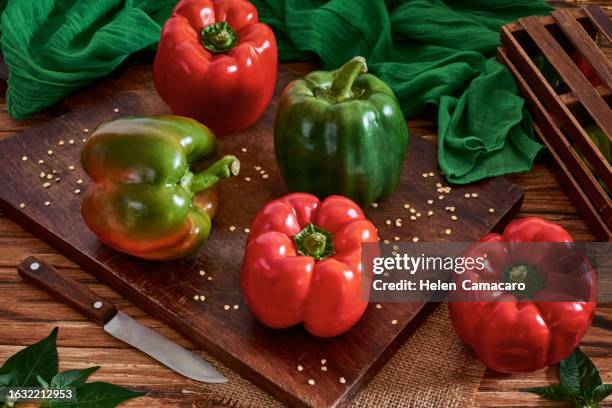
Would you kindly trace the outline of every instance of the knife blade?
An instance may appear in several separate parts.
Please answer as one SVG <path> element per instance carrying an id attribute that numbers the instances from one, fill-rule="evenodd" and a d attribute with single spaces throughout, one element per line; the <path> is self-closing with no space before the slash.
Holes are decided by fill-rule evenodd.
<path id="1" fill-rule="evenodd" d="M 19 274 L 25 279 L 37 285 L 61 301 L 72 307 L 96 323 L 102 325 L 105 331 L 120 340 L 134 347 L 155 359 L 176 372 L 186 377 L 197 381 L 213 383 L 219 383 L 228 382 L 226 378 L 209 364 L 194 354 L 138 322 L 116 308 L 113 304 L 103 299 L 75 280 L 64 275 L 46 263 L 34 257 L 28 257 L 21 262 L 18 268 Z"/>

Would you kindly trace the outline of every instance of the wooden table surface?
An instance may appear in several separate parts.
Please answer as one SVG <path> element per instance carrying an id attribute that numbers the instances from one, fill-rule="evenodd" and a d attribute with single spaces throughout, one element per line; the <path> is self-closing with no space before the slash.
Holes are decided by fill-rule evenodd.
<path id="1" fill-rule="evenodd" d="M 92 290 L 114 302 L 130 315 L 185 347 L 194 348 L 190 343 L 164 324 L 150 317 L 89 275 L 63 256 L 20 227 L 0 213 L 0 363 L 23 347 L 44 338 L 55 326 L 60 326 L 59 347 L 61 368 L 82 368 L 99 364 L 103 368 L 92 378 L 150 392 L 147 396 L 125 404 L 126 407 L 212 407 L 223 402 L 210 400 L 195 382 L 186 380 L 147 357 L 109 336 L 100 328 L 69 308 L 57 302 L 44 292 L 22 281 L 16 271 L 17 264 L 28 255 L 40 256 L 71 276 L 87 284 Z M 527 173 L 512 175 L 507 178 L 525 190 L 525 200 L 519 216 L 537 215 L 559 223 L 579 241 L 593 241 L 594 239 L 572 203 L 551 172 L 549 163 L 546 158 Z M 524 375 L 503 375 L 487 371 L 478 391 L 476 402 L 482 407 L 563 407 L 567 404 L 549 402 L 518 390 L 531 386 L 544 386 L 557 381 L 556 367 Z M 612 383 L 612 304 L 600 304 L 592 326 L 581 345 L 598 367 L 604 382 Z M 80 92 L 55 108 L 30 120 L 18 122 L 10 119 L 5 107 L 6 83 L 0 82 L 0 139 L 45 122 L 78 105 L 89 103 L 113 91 L 104 87 L 95 93 Z M 410 128 L 413 133 L 435 137 L 435 128 L 431 119 L 410 120 Z M 132 78 L 128 81 L 137 87 L 139 81 Z M 612 400 L 601 406 L 612 407 Z M 610 5 L 609 0 L 598 3 Z"/>

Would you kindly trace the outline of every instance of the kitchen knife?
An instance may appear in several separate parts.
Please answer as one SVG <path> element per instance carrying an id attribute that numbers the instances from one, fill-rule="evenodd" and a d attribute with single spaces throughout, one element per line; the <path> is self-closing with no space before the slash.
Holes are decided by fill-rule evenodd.
<path id="1" fill-rule="evenodd" d="M 205 361 L 152 330 L 144 326 L 117 309 L 114 305 L 98 296 L 81 283 L 63 275 L 49 265 L 33 257 L 28 257 L 22 261 L 18 269 L 21 276 L 25 279 L 37 285 L 58 299 L 72 307 L 94 322 L 102 325 L 106 332 L 152 357 L 173 370 L 191 379 L 203 382 L 214 383 L 228 382 L 226 378 Z"/>

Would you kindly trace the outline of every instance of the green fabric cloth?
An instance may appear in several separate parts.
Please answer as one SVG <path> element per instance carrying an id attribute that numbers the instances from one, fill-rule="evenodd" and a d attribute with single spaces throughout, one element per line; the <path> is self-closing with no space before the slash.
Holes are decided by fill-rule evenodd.
<path id="1" fill-rule="evenodd" d="M 9 69 L 7 100 L 7 110 L 14 118 L 23 119 L 57 102 L 73 91 L 111 72 L 132 53 L 155 45 L 159 40 L 161 25 L 170 15 L 177 0 L 7 0 L 0 0 L 0 10 L 5 7 L 0 24 L 0 40 L 5 62 Z"/>
<path id="2" fill-rule="evenodd" d="M 379 76 L 394 89 L 407 118 L 437 111 L 439 138 L 439 163 L 448 181 L 462 184 L 497 175 L 528 170 L 542 146 L 534 141 L 531 121 L 511 75 L 493 56 L 499 43 L 499 27 L 523 16 L 549 13 L 551 8 L 538 0 L 338 0 L 251 0 L 258 7 L 260 19 L 274 28 L 279 46 L 280 59 L 284 61 L 319 60 L 324 69 L 335 69 L 357 54 L 367 58 L 371 72 Z"/>

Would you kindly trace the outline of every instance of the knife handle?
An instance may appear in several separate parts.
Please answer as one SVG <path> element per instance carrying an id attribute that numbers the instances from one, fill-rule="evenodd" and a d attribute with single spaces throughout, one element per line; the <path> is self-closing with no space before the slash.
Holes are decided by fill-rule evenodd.
<path id="1" fill-rule="evenodd" d="M 40 260 L 34 257 L 27 257 L 21 263 L 18 268 L 19 274 L 26 280 L 35 284 L 49 293 L 59 300 L 72 307 L 94 322 L 103 325 L 113 318 L 117 312 L 115 305 L 103 299 L 90 290 L 84 285 L 71 278 L 63 275 L 51 266 Z"/>

